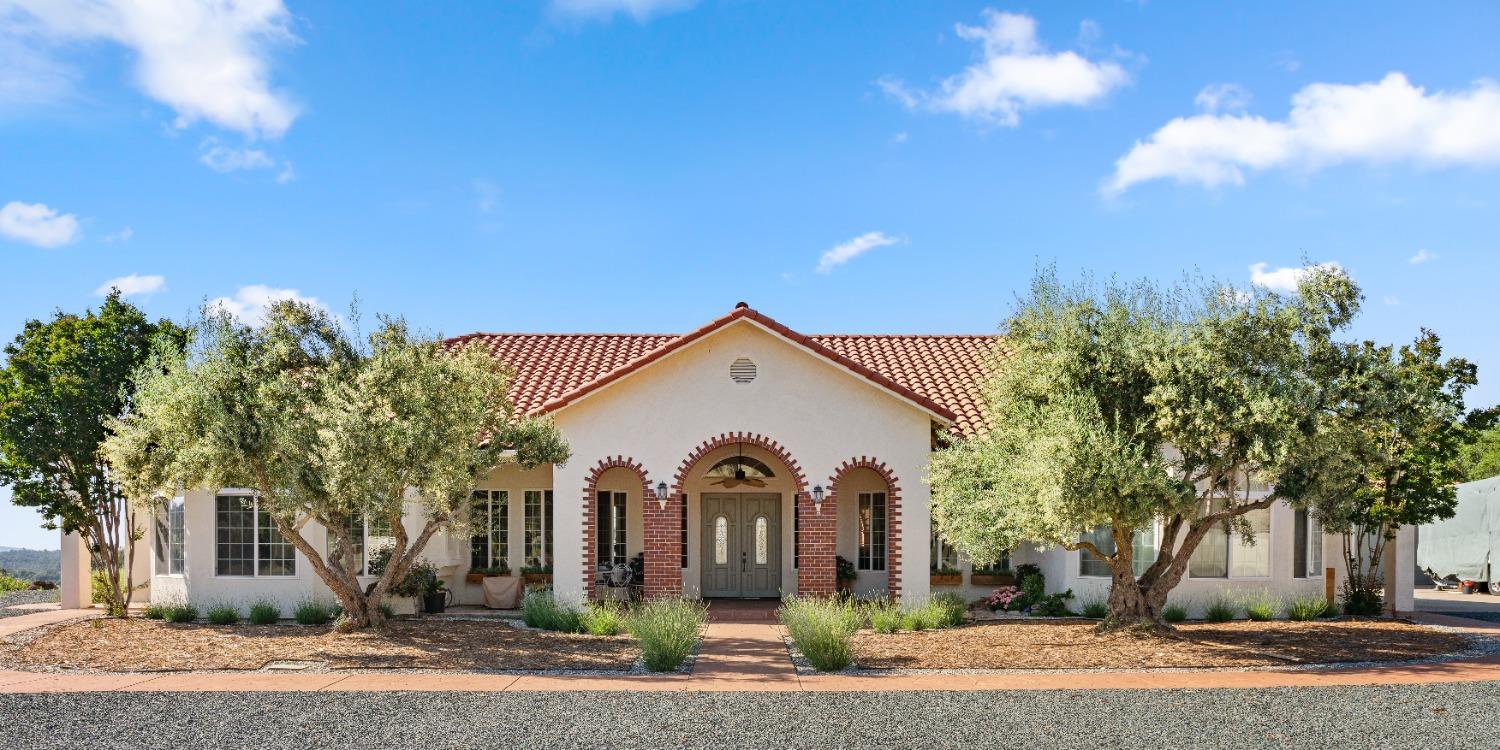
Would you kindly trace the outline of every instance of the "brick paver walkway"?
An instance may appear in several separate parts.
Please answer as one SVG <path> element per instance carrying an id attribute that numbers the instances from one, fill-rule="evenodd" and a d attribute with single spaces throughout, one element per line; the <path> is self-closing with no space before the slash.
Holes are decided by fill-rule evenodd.
<path id="1" fill-rule="evenodd" d="M 779 625 L 752 620 L 711 622 L 691 674 L 598 676 L 582 675 L 397 674 L 393 673 L 323 674 L 253 672 L 225 674 L 57 674 L 0 671 L 0 693 L 131 691 L 528 691 L 565 690 L 614 691 L 894 691 L 917 690 L 956 691 L 1086 689 L 1253 688 L 1500 681 L 1500 655 L 1444 663 L 1337 669 L 1227 672 L 1132 672 L 864 675 L 797 675 L 789 661 Z M 0 620 L 0 636 L 92 613 L 54 610 Z M 1500 632 L 1500 624 L 1419 612 L 1414 620 L 1493 635 Z"/>

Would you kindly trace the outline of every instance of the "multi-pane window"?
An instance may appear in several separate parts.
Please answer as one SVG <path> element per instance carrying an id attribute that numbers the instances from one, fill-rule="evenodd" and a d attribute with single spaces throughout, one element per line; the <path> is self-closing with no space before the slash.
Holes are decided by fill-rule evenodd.
<path id="1" fill-rule="evenodd" d="M 1132 572 L 1137 577 L 1144 574 L 1156 558 L 1159 545 L 1155 523 L 1146 528 L 1138 530 L 1134 533 L 1132 540 Z M 1107 561 L 1085 548 L 1080 551 L 1080 576 L 1109 577 L 1113 574 Z M 1109 525 L 1101 525 L 1081 537 L 1082 540 L 1092 542 L 1106 556 L 1115 554 L 1117 548 Z"/>
<path id="2" fill-rule="evenodd" d="M 688 523 L 686 502 L 684 501 L 682 510 L 680 514 L 680 535 L 681 557 L 681 567 L 685 569 L 689 565 L 688 546 Z"/>
<path id="3" fill-rule="evenodd" d="M 348 554 L 354 559 L 356 575 L 368 575 L 370 559 L 382 549 L 394 546 L 395 538 L 388 519 L 376 517 L 367 517 L 362 514 L 354 514 L 349 519 L 347 530 L 350 547 Z M 327 535 L 327 544 L 330 552 L 335 551 L 339 541 L 330 531 Z"/>
<path id="4" fill-rule="evenodd" d="M 1217 524 L 1206 533 L 1189 560 L 1189 576 L 1197 578 L 1253 578 L 1270 577 L 1270 509 L 1259 509 L 1247 512 L 1242 517 L 1250 526 L 1252 542 L 1247 542 L 1239 532 L 1226 523 Z M 1215 503 L 1214 512 L 1222 509 L 1222 504 Z"/>
<path id="5" fill-rule="evenodd" d="M 475 490 L 472 494 L 471 541 L 471 569 L 487 569 L 509 565 L 509 517 L 508 490 Z"/>
<path id="6" fill-rule="evenodd" d="M 220 495 L 216 497 L 215 539 L 216 576 L 295 576 L 295 548 L 281 536 L 268 512 L 262 509 L 257 498 L 251 495 Z"/>
<path id="7" fill-rule="evenodd" d="M 1295 511 L 1295 534 L 1293 572 L 1294 576 L 1300 578 L 1318 578 L 1323 576 L 1322 553 L 1322 533 L 1319 522 L 1308 513 L 1306 509 Z"/>
<path id="8" fill-rule="evenodd" d="M 524 551 L 527 567 L 550 567 L 552 563 L 553 521 L 553 490 L 525 490 L 524 495 Z"/>
<path id="9" fill-rule="evenodd" d="M 886 570 L 887 505 L 885 492 L 867 492 L 858 494 L 858 552 L 857 569 L 879 571 Z"/>
<path id="10" fill-rule="evenodd" d="M 958 551 L 952 545 L 942 538 L 934 523 L 931 534 L 931 566 L 932 570 L 947 569 L 957 569 L 959 565 Z"/>
<path id="11" fill-rule="evenodd" d="M 169 500 L 163 499 L 158 501 L 154 524 L 156 561 L 155 573 L 159 575 L 183 575 L 185 568 L 185 515 L 184 498 L 178 497 Z"/>
<path id="12" fill-rule="evenodd" d="M 611 566 L 624 565 L 626 561 L 627 529 L 626 492 L 602 490 L 597 492 L 596 523 L 597 563 Z"/>

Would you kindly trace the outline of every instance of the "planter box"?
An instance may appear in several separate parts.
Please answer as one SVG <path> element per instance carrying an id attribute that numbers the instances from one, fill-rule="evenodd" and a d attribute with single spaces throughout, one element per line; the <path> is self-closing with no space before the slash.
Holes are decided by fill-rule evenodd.
<path id="1" fill-rule="evenodd" d="M 542 585 L 551 585 L 553 581 L 553 573 L 523 573 L 522 576 L 524 585 L 528 586 L 541 584 Z"/>
<path id="2" fill-rule="evenodd" d="M 971 574 L 971 584 L 978 586 L 1013 586 L 1016 582 L 1013 575 L 1007 575 L 984 573 L 980 573 L 976 572 Z"/>
<path id="3" fill-rule="evenodd" d="M 958 586 L 962 585 L 962 573 L 956 573 L 950 574 L 930 573 L 930 585 L 935 586 Z"/>
<path id="4" fill-rule="evenodd" d="M 508 571 L 504 573 L 493 574 L 489 573 L 470 573 L 466 574 L 465 579 L 466 583 L 476 585 L 481 585 L 484 579 L 490 577 L 507 577 L 511 575 Z"/>

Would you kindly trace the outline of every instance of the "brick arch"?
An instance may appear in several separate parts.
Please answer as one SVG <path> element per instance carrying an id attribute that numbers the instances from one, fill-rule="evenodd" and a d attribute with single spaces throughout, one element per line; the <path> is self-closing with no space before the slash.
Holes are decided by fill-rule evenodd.
<path id="1" fill-rule="evenodd" d="M 595 579 L 597 483 L 606 472 L 618 468 L 633 472 L 640 479 L 643 514 L 647 519 L 648 525 L 651 512 L 657 509 L 657 497 L 647 471 L 640 462 L 628 457 L 618 455 L 600 460 L 587 474 L 583 491 L 584 502 L 583 523 L 583 533 L 584 541 L 582 557 L 583 566 L 582 581 L 586 599 L 594 596 Z M 651 572 L 648 565 L 646 580 L 647 593 L 651 593 Z M 662 587 L 670 586 L 669 582 L 661 582 Z"/>
<path id="2" fill-rule="evenodd" d="M 901 501 L 899 480 L 894 472 L 885 463 L 866 456 L 845 460 L 828 479 L 830 489 L 824 506 L 835 503 L 840 483 L 849 472 L 861 469 L 868 469 L 881 476 L 887 487 L 887 555 L 888 593 L 893 597 L 899 597 L 902 588 L 901 519 Z"/>
<path id="3" fill-rule="evenodd" d="M 673 478 L 672 489 L 674 495 L 681 494 L 689 477 L 690 470 L 705 457 L 711 453 L 726 447 L 738 445 L 750 445 L 763 449 L 778 459 L 790 471 L 798 496 L 808 493 L 807 479 L 799 464 L 786 448 L 776 441 L 757 433 L 740 432 L 722 433 L 699 444 L 680 464 Z"/>

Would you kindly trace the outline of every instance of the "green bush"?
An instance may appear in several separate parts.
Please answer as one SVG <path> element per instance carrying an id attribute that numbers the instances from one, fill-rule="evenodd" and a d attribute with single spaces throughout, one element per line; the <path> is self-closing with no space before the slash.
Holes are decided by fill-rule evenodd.
<path id="1" fill-rule="evenodd" d="M 1041 602 L 1045 597 L 1045 577 L 1041 572 L 1039 566 L 1032 564 L 1024 564 L 1016 567 L 1016 574 L 1022 596 L 1022 603 L 1012 606 L 1013 609 L 1023 609 Z"/>
<path id="2" fill-rule="evenodd" d="M 1187 607 L 1178 603 L 1168 603 L 1163 607 L 1162 614 L 1163 619 L 1169 623 L 1179 623 L 1183 622 L 1187 619 L 1188 613 Z"/>
<path id="3" fill-rule="evenodd" d="M 1253 621 L 1268 621 L 1274 618 L 1280 607 L 1280 600 L 1265 590 L 1250 595 L 1244 600 L 1243 605 L 1247 618 Z"/>
<path id="4" fill-rule="evenodd" d="M 396 617 L 396 613 L 393 607 L 388 603 L 383 601 L 379 603 L 378 607 L 384 618 L 388 620 Z"/>
<path id="5" fill-rule="evenodd" d="M 581 612 L 557 602 L 552 592 L 542 589 L 533 589 L 526 593 L 522 601 L 522 619 L 528 626 L 541 629 L 570 633 L 582 632 L 583 625 Z"/>
<path id="6" fill-rule="evenodd" d="M 1222 623 L 1231 621 L 1235 618 L 1238 609 L 1230 599 L 1220 593 L 1214 596 L 1205 607 L 1205 620 L 1212 623 Z"/>
<path id="7" fill-rule="evenodd" d="M 333 621 L 337 615 L 335 606 L 317 599 L 304 599 L 298 603 L 293 613 L 293 618 L 299 625 L 325 625 Z"/>
<path id="8" fill-rule="evenodd" d="M 142 618 L 150 620 L 165 620 L 167 615 L 168 605 L 153 602 L 146 605 L 142 611 Z"/>
<path id="9" fill-rule="evenodd" d="M 622 605 L 613 601 L 590 602 L 580 616 L 582 630 L 590 635 L 603 636 L 615 636 L 624 630 L 625 624 L 624 609 Z"/>
<path id="10" fill-rule="evenodd" d="M 219 603 L 209 608 L 206 614 L 206 618 L 209 623 L 216 625 L 232 625 L 237 623 L 240 618 L 238 609 L 233 604 L 227 603 Z"/>
<path id="11" fill-rule="evenodd" d="M 919 632 L 932 628 L 931 611 L 924 607 L 903 610 L 901 625 L 902 629 Z"/>
<path id="12" fill-rule="evenodd" d="M 1383 613 L 1384 609 L 1383 590 L 1373 583 L 1367 582 L 1365 586 L 1360 586 L 1353 576 L 1345 579 L 1343 590 L 1342 606 L 1345 614 L 1353 616 L 1377 616 Z"/>
<path id="13" fill-rule="evenodd" d="M 931 620 L 933 628 L 947 628 L 958 627 L 964 623 L 967 609 L 967 603 L 960 594 L 950 592 L 946 592 L 934 596 L 927 606 L 932 611 Z"/>
<path id="14" fill-rule="evenodd" d="M 1105 600 L 1095 597 L 1081 602 L 1081 611 L 1084 617 L 1095 619 L 1104 619 L 1108 614 L 1108 606 Z"/>
<path id="15" fill-rule="evenodd" d="M 262 598 L 252 604 L 248 612 L 248 621 L 255 625 L 273 625 L 279 622 L 281 615 L 280 608 L 273 602 Z"/>
<path id="16" fill-rule="evenodd" d="M 644 665 L 648 671 L 663 672 L 677 669 L 691 653 L 698 641 L 701 629 L 707 620 L 707 609 L 702 603 L 683 599 L 651 600 L 637 607 L 626 620 L 627 629 L 640 645 Z"/>
<path id="17" fill-rule="evenodd" d="M 883 634 L 892 634 L 900 631 L 904 620 L 904 616 L 899 602 L 888 600 L 876 600 L 865 605 L 870 626 L 875 632 Z"/>
<path id="18" fill-rule="evenodd" d="M 798 647 L 814 668 L 823 671 L 835 671 L 845 668 L 852 662 L 851 639 L 860 626 L 862 618 L 852 602 L 808 597 L 791 597 L 784 602 L 777 614 Z"/>
<path id="19" fill-rule="evenodd" d="M 1068 609 L 1067 600 L 1074 598 L 1070 589 L 1059 593 L 1043 596 L 1031 606 L 1030 614 L 1034 616 L 1047 617 L 1065 617 L 1074 614 Z"/>
<path id="20" fill-rule="evenodd" d="M 0 593 L 7 593 L 26 590 L 30 589 L 30 582 L 0 572 Z"/>
<path id="21" fill-rule="evenodd" d="M 1310 621 L 1323 616 L 1328 613 L 1329 608 L 1326 598 L 1320 595 L 1310 595 L 1303 597 L 1299 597 L 1292 600 L 1286 605 L 1286 615 L 1290 620 L 1299 621 Z"/>
<path id="22" fill-rule="evenodd" d="M 179 603 L 181 604 L 170 605 L 166 610 L 166 618 L 169 622 L 182 624 L 194 622 L 199 619 L 200 613 L 196 606 L 189 603 Z"/>

